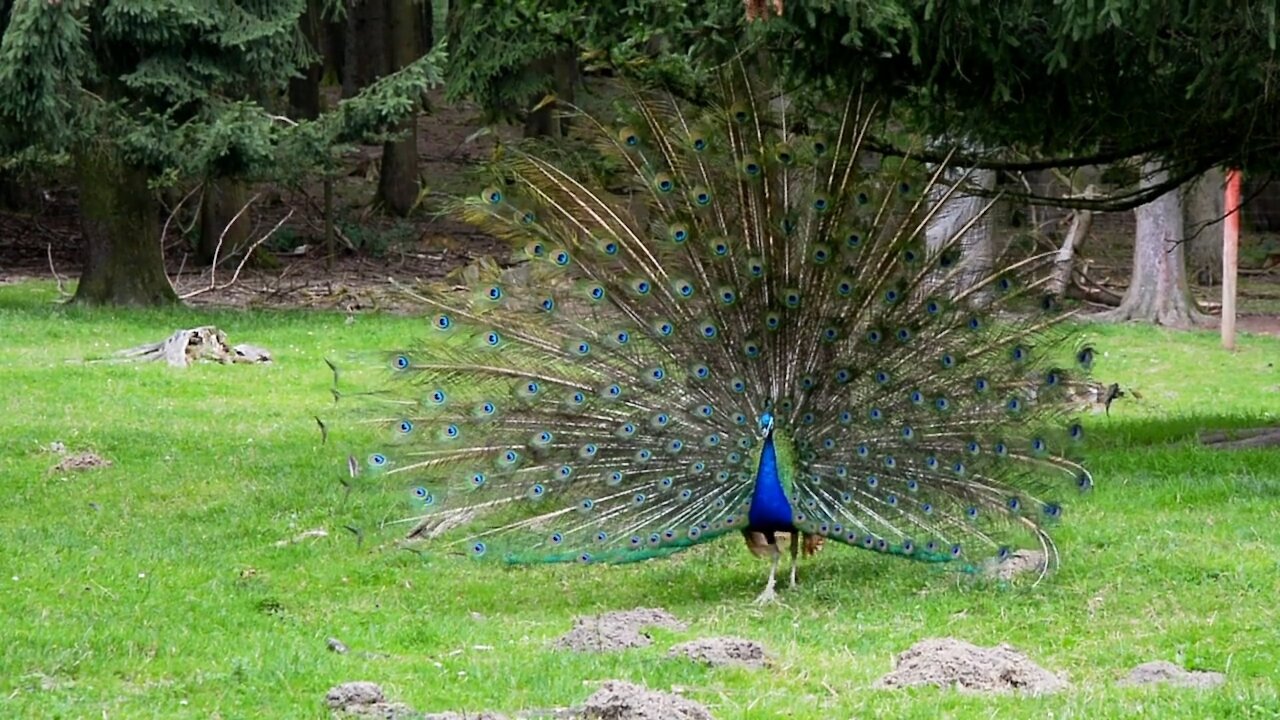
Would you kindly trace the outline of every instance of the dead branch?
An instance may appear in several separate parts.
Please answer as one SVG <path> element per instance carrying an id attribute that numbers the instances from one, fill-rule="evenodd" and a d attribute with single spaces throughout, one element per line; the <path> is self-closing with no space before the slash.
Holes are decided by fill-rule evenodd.
<path id="1" fill-rule="evenodd" d="M 208 286 L 179 295 L 183 301 L 208 292 L 222 290 L 232 286 L 237 282 L 243 268 L 252 256 L 254 251 L 278 231 L 280 227 L 294 215 L 294 209 L 290 209 L 288 213 L 277 222 L 270 230 L 247 248 L 236 268 L 230 280 L 221 284 L 216 283 L 217 256 L 222 244 L 221 236 L 215 249 L 214 262 L 210 269 L 210 282 Z M 239 213 L 228 223 L 228 228 L 238 220 Z M 246 203 L 245 208 L 240 209 L 242 213 L 250 203 Z M 254 200 L 259 196 L 255 195 Z"/>
<path id="2" fill-rule="evenodd" d="M 204 187 L 204 183 L 198 183 L 171 209 L 166 218 L 161 234 L 161 242 L 163 244 L 168 235 L 168 230 L 170 225 L 185 203 L 194 195 L 198 192 L 203 192 Z"/>
<path id="3" fill-rule="evenodd" d="M 1122 296 L 1093 279 L 1087 274 L 1087 270 L 1076 269 L 1072 274 L 1072 281 L 1065 291 L 1066 297 L 1109 307 L 1118 307 L 1122 300 Z"/>
<path id="4" fill-rule="evenodd" d="M 248 209 L 255 202 L 261 197 L 262 193 L 260 192 L 253 195 L 236 213 L 224 227 L 219 236 L 210 266 L 211 280 L 211 285 L 215 284 L 217 267 L 220 265 L 220 252 L 223 245 L 226 235 Z M 246 257 L 252 253 L 249 251 Z"/>
<path id="5" fill-rule="evenodd" d="M 62 298 L 71 297 L 71 294 L 65 291 L 63 284 L 63 279 L 56 270 L 52 253 L 51 243 L 47 243 L 47 254 L 50 271 L 55 279 L 57 286 L 57 291 Z"/>
<path id="6" fill-rule="evenodd" d="M 1200 439 L 1201 444 L 1217 449 L 1231 450 L 1246 449 L 1280 446 L 1280 426 L 1238 430 L 1220 431 L 1212 431 L 1201 434 Z"/>

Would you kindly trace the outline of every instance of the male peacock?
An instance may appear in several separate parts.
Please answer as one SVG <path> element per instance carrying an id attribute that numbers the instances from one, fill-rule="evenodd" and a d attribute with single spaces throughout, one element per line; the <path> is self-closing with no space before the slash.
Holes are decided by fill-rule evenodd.
<path id="1" fill-rule="evenodd" d="M 543 156 L 510 150 L 495 170 L 493 185 L 459 204 L 465 218 L 517 247 L 525 276 L 516 282 L 475 280 L 465 293 L 427 290 L 414 295 L 433 309 L 431 338 L 418 348 L 390 354 L 395 380 L 381 393 L 378 417 L 393 437 L 366 465 L 402 483 L 422 517 L 414 533 L 478 557 L 520 562 L 620 563 L 665 556 L 734 532 L 773 562 L 761 602 L 773 598 L 783 532 L 791 539 L 792 583 L 799 544 L 812 554 L 824 541 L 928 562 L 1003 556 L 1028 543 L 1057 558 L 1045 527 L 1060 516 L 1062 491 L 1091 486 L 1090 474 L 1066 456 L 1082 432 L 1063 418 L 1060 314 L 1038 298 L 1045 258 L 1020 259 L 974 277 L 975 265 L 964 260 L 960 235 L 927 244 L 925 229 L 948 195 L 937 167 L 871 156 L 864 147 L 876 117 L 853 95 L 820 134 L 817 117 L 797 118 L 739 76 L 725 76 L 709 109 L 693 110 L 668 94 L 631 90 L 617 123 L 583 115 L 601 153 L 596 166 L 609 181 L 588 181 Z M 1093 354 L 1087 347 L 1074 355 L 1086 367 Z"/>

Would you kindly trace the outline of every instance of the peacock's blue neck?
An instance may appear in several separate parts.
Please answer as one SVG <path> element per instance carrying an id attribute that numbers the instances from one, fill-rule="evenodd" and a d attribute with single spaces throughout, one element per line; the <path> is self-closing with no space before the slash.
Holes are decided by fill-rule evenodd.
<path id="1" fill-rule="evenodd" d="M 794 531 L 794 521 L 792 509 L 783 487 L 779 473 L 778 460 L 772 432 L 766 438 L 761 454 L 751 500 L 748 521 L 749 529 L 760 531 Z"/>

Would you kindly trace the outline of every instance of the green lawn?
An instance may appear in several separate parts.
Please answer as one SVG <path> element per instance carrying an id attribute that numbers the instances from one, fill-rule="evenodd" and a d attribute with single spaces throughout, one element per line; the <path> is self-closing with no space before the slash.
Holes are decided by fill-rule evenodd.
<path id="1" fill-rule="evenodd" d="M 51 285 L 25 284 L 0 290 L 0 718 L 324 718 L 324 690 L 341 681 L 367 679 L 419 710 L 515 710 L 579 703 L 604 679 L 623 678 L 658 689 L 683 688 L 720 718 L 1017 717 L 1276 717 L 1280 707 L 1280 451 L 1214 452 L 1192 442 L 1197 429 L 1277 422 L 1280 411 L 1280 340 L 1245 336 L 1236 355 L 1222 353 L 1213 334 L 1181 334 L 1136 327 L 1097 327 L 1097 377 L 1139 389 L 1143 397 L 1089 419 L 1097 490 L 1071 506 L 1058 538 L 1064 566 L 1037 588 L 1004 588 L 926 566 L 830 547 L 803 571 L 804 586 L 763 610 L 750 605 L 767 569 L 734 539 L 661 561 L 633 566 L 507 569 L 383 548 L 392 534 L 369 525 L 362 545 L 342 525 L 397 510 L 374 506 L 386 496 L 360 488 L 345 497 L 346 453 L 366 454 L 374 439 L 333 416 L 325 357 L 399 345 L 416 337 L 421 323 L 410 318 L 295 312 L 81 310 L 56 307 Z M 947 691 L 890 692 L 869 689 L 898 652 L 921 639 L 942 634 L 986 645 L 1006 641 L 1072 681 L 1072 690 L 1044 698 L 966 696 Z M 275 351 L 276 365 L 189 368 L 78 362 L 205 322 Z M 689 632 L 656 631 L 653 647 L 604 656 L 561 654 L 548 647 L 578 613 L 660 606 L 690 623 Z M 762 641 L 777 662 L 769 671 L 710 669 L 663 657 L 672 642 L 707 635 L 737 635 Z M 1216 691 L 1120 689 L 1113 682 L 1134 665 L 1155 658 L 1228 673 L 1228 684 Z M 113 466 L 79 473 L 50 472 L 59 459 L 45 448 L 53 441 L 103 454 Z M 276 542 L 318 527 L 329 536 L 279 547 Z M 330 418 L 331 441 L 321 445 L 315 414 Z M 351 646 L 346 656 L 327 650 L 330 635 Z"/>

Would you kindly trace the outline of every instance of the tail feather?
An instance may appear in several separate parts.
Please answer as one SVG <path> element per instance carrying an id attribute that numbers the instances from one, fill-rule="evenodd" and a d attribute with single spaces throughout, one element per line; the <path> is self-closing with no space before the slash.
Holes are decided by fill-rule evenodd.
<path id="1" fill-rule="evenodd" d="M 1070 457 L 1083 432 L 1067 419 L 1061 389 L 1080 374 L 1066 369 L 1062 312 L 1037 299 L 1052 257 L 1040 254 L 996 264 L 997 270 L 970 282 L 961 240 L 975 219 L 933 244 L 925 235 L 960 184 L 943 182 L 943 167 L 869 154 L 866 140 L 882 120 L 860 95 L 851 95 L 821 132 L 801 132 L 791 110 L 736 71 L 727 73 L 712 108 L 692 109 L 667 93 L 633 90 L 616 123 L 586 114 L 587 124 L 615 182 L 585 177 L 541 156 L 513 149 L 495 171 L 494 184 L 459 203 L 460 215 L 513 245 L 529 272 L 520 284 L 484 277 L 463 293 L 428 288 L 413 295 L 431 310 L 432 337 L 415 350 L 391 354 L 392 381 L 370 422 L 388 428 L 395 440 L 366 464 L 410 486 L 422 523 L 417 531 L 482 556 L 517 562 L 625 562 L 670 554 L 745 527 L 761 444 L 756 423 L 768 412 L 795 445 L 788 485 L 799 533 L 922 560 L 948 561 L 1032 544 L 1057 557 L 1046 528 L 1059 517 L 1064 489 L 1091 485 L 1089 474 Z"/>

